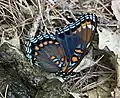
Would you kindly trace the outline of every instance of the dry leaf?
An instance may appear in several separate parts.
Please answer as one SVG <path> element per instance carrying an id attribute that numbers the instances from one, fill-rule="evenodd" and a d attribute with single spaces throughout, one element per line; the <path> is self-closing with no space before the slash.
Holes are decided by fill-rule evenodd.
<path id="1" fill-rule="evenodd" d="M 116 18 L 120 23 L 120 0 L 112 0 L 112 2 L 110 3 L 112 3 L 111 7 Z"/>
<path id="2" fill-rule="evenodd" d="M 109 29 L 102 28 L 102 31 L 99 31 L 98 29 L 99 37 L 99 48 L 102 49 L 106 46 L 112 51 L 115 52 L 113 53 L 119 57 L 117 59 L 118 65 L 115 65 L 117 73 L 117 86 L 120 87 L 120 33 L 113 32 L 112 30 L 107 30 Z"/>
<path id="3" fill-rule="evenodd" d="M 99 31 L 98 29 L 99 39 L 99 48 L 102 49 L 106 46 L 112 51 L 116 54 L 114 55 L 118 55 L 119 58 L 120 56 L 120 33 L 113 32 L 113 31 L 108 29 L 102 28 L 102 31 Z"/>

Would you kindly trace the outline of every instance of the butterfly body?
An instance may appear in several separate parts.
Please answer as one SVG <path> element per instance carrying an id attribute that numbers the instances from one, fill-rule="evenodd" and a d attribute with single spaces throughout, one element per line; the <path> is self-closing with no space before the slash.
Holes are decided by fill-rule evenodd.
<path id="1" fill-rule="evenodd" d="M 26 47 L 26 53 L 28 58 L 32 60 L 33 63 L 40 65 L 42 65 L 47 71 L 52 72 L 58 73 L 67 74 L 71 73 L 79 64 L 86 53 L 88 47 L 95 33 L 96 29 L 96 24 L 97 19 L 96 15 L 87 13 L 88 14 L 84 14 L 77 20 L 68 25 L 61 28 L 57 28 L 55 36 L 54 34 L 41 34 L 37 36 L 32 38 L 27 42 Z"/>

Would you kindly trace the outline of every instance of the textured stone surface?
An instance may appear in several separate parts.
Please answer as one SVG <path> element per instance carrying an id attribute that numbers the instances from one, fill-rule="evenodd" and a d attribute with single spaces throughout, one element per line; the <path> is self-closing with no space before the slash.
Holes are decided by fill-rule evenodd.
<path id="1" fill-rule="evenodd" d="M 1 45 L 0 50 L 0 86 L 0 92 L 4 95 L 6 87 L 8 84 L 7 98 L 44 98 L 69 98 L 70 94 L 69 96 L 68 92 L 63 90 L 61 86 L 62 86 L 62 84 L 59 80 L 55 79 L 50 79 L 50 80 L 45 77 L 46 73 L 43 69 L 32 66 L 31 65 L 21 52 L 19 50 L 7 43 L 5 43 Z"/>

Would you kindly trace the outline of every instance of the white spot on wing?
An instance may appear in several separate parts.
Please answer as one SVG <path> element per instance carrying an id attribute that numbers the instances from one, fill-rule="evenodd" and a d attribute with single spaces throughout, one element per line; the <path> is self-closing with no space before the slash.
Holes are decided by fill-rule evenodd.
<path id="1" fill-rule="evenodd" d="M 91 26 L 93 25 L 89 24 L 86 26 L 91 29 L 93 27 Z"/>

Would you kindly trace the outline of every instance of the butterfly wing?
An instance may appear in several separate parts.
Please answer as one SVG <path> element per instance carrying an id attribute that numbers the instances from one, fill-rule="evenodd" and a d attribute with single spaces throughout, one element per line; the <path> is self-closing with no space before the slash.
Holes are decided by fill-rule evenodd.
<path id="1" fill-rule="evenodd" d="M 43 34 L 37 35 L 37 36 L 32 38 L 28 41 L 26 43 L 26 56 L 35 64 L 42 65 L 44 68 L 45 69 L 50 72 L 57 72 L 59 71 L 63 73 L 68 73 L 72 72 L 81 61 L 85 54 L 89 44 L 91 41 L 95 33 L 96 29 L 96 23 L 97 19 L 95 15 L 87 13 L 87 14 L 82 15 L 78 20 L 62 28 L 59 28 L 56 32 L 56 36 L 55 36 L 52 34 Z"/>
<path id="2" fill-rule="evenodd" d="M 55 72 L 59 71 L 63 69 L 63 65 L 64 67 L 66 63 L 65 56 L 65 55 L 63 51 L 63 50 L 53 34 L 41 34 L 37 36 L 33 38 L 32 38 L 28 41 L 26 43 L 26 51 L 27 55 L 26 56 L 31 60 L 32 60 L 33 63 L 38 65 L 42 65 L 42 68 L 43 66 L 45 70 L 46 68 L 46 71 L 51 72 Z"/>
<path id="3" fill-rule="evenodd" d="M 95 33 L 96 29 L 96 24 L 97 18 L 95 14 L 91 14 L 87 13 L 83 15 L 78 19 L 78 20 L 62 28 L 57 29 L 56 33 L 56 37 L 62 46 L 62 47 L 65 52 L 65 54 L 69 62 L 69 63 L 66 67 L 65 73 L 69 73 L 72 72 L 73 69 L 76 68 L 76 67 L 80 62 L 84 56 L 86 52 L 87 48 L 91 41 Z"/>

